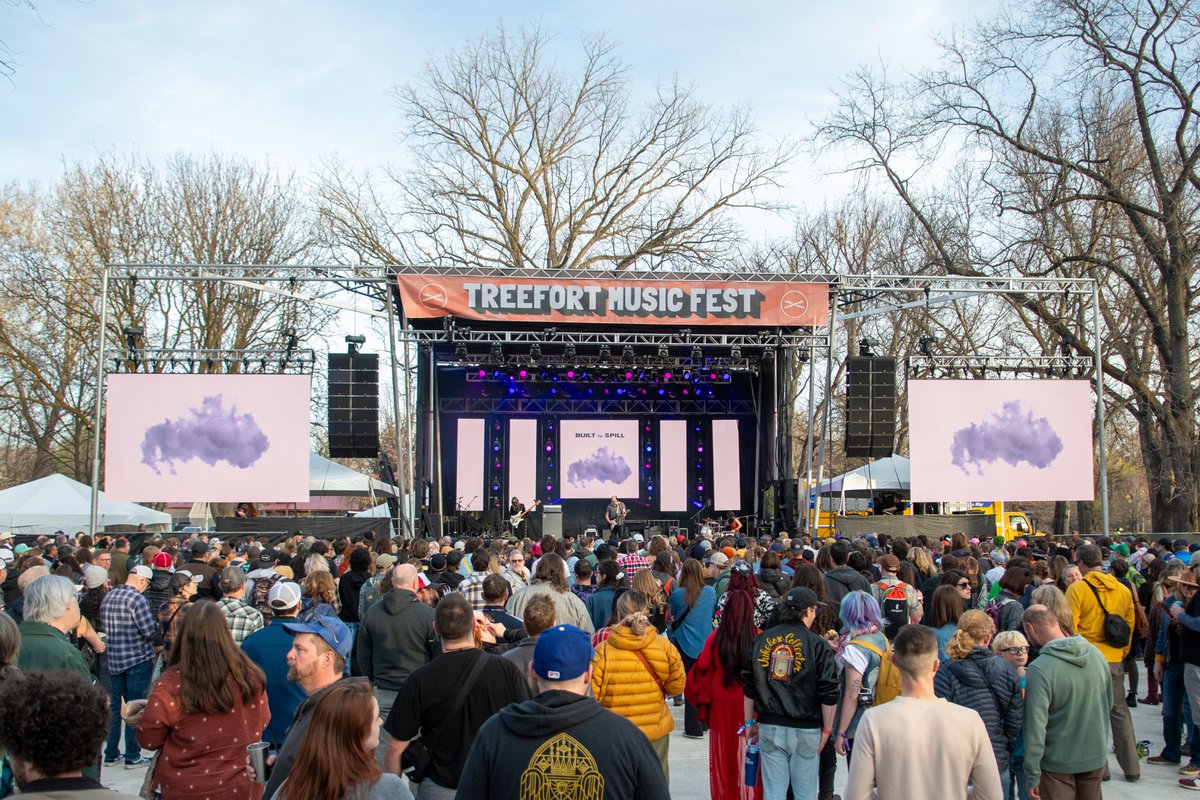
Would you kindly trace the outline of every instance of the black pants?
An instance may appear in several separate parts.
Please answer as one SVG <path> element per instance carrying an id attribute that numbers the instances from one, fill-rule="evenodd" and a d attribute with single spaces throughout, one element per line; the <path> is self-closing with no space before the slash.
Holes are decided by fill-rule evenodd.
<path id="1" fill-rule="evenodd" d="M 704 730 L 698 718 L 698 708 L 685 700 L 684 725 L 684 731 L 685 735 L 698 737 L 703 735 Z M 680 652 L 685 672 L 688 672 L 696 662 L 696 659 L 692 658 Z"/>
<path id="2" fill-rule="evenodd" d="M 831 735 L 828 739 L 825 746 L 821 751 L 819 757 L 819 787 L 818 798 L 822 799 L 832 797 L 834 793 L 834 786 L 837 764 L 837 756 L 835 746 L 835 736 Z"/>

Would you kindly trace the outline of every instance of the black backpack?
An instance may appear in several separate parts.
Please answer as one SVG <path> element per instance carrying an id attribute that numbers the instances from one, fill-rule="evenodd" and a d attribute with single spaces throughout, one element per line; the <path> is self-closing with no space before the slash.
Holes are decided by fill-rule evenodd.
<path id="1" fill-rule="evenodd" d="M 1130 626 L 1122 617 L 1109 613 L 1103 603 L 1096 587 L 1090 582 L 1084 580 L 1095 596 L 1101 611 L 1104 615 L 1104 639 L 1109 646 L 1116 648 L 1124 648 L 1129 646 L 1131 639 L 1132 631 Z"/>
<path id="2" fill-rule="evenodd" d="M 900 628 L 910 622 L 907 589 L 907 584 L 899 582 L 890 585 L 882 581 L 875 584 L 876 588 L 882 592 L 882 599 L 880 605 L 882 619 L 885 624 L 884 633 L 889 641 L 894 639 Z"/>

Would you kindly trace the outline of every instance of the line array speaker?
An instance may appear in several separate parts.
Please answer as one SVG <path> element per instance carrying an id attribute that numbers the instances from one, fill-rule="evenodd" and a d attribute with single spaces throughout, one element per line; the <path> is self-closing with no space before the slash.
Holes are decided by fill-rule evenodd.
<path id="1" fill-rule="evenodd" d="M 331 354 L 328 357 L 328 428 L 330 456 L 337 458 L 376 458 L 378 454 L 379 436 L 379 363 L 378 354 Z"/>
<path id="2" fill-rule="evenodd" d="M 849 457 L 881 458 L 893 455 L 896 415 L 896 362 L 894 358 L 880 357 L 850 357 L 847 366 L 847 409 L 845 455 Z"/>

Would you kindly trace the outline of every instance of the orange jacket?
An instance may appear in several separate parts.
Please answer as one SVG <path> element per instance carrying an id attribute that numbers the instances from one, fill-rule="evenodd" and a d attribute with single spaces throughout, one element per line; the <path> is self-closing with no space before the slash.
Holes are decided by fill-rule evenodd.
<path id="1" fill-rule="evenodd" d="M 653 741 L 669 734 L 674 729 L 674 721 L 664 697 L 681 694 L 685 688 L 686 676 L 681 657 L 676 647 L 650 627 L 639 637 L 627 626 L 614 626 L 607 640 L 597 648 L 593 660 L 592 690 L 602 706 L 630 720 Z M 657 682 L 635 653 L 642 653 L 657 676 Z"/>

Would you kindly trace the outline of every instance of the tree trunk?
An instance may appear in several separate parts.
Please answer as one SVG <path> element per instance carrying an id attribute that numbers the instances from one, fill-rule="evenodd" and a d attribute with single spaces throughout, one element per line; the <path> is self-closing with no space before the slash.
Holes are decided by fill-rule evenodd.
<path id="1" fill-rule="evenodd" d="M 1065 501 L 1057 501 L 1054 505 L 1054 514 L 1052 524 L 1052 534 L 1056 536 L 1064 536 L 1069 534 L 1069 524 L 1070 516 L 1069 503 Z"/>

